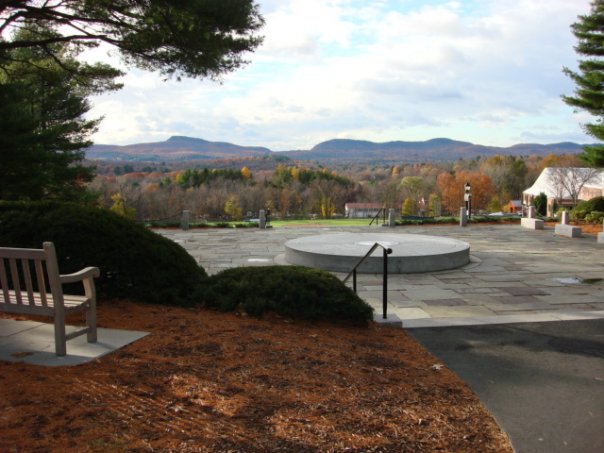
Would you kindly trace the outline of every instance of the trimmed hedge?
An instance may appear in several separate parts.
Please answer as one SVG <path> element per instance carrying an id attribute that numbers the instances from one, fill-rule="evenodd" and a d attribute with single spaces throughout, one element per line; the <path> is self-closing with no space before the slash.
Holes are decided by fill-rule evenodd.
<path id="1" fill-rule="evenodd" d="M 70 273 L 87 266 L 100 267 L 101 275 L 96 284 L 99 295 L 104 298 L 126 298 L 149 303 L 188 305 L 196 302 L 195 298 L 207 276 L 205 270 L 178 244 L 107 210 L 69 203 L 49 202 L 0 202 L 0 245 L 5 246 L 40 248 L 45 240 L 55 242 L 61 273 Z"/>
<path id="2" fill-rule="evenodd" d="M 604 195 L 599 197 L 595 197 L 589 200 L 580 202 L 572 209 L 571 213 L 571 217 L 575 220 L 580 219 L 580 220 L 595 221 L 586 218 L 589 214 L 595 211 L 600 212 L 604 211 Z"/>
<path id="3" fill-rule="evenodd" d="M 298 266 L 263 266 L 227 269 L 209 278 L 203 300 L 206 306 L 224 311 L 243 310 L 249 314 L 259 316 L 269 310 L 288 317 L 314 320 L 339 321 L 350 321 L 364 324 L 373 318 L 373 309 L 361 299 L 335 276 L 325 271 Z"/>
<path id="4" fill-rule="evenodd" d="M 259 228 L 259 222 L 226 222 L 222 221 L 220 222 L 189 222 L 189 229 L 200 228 Z M 150 228 L 180 228 L 181 225 L 180 221 L 173 220 L 161 221 L 154 221 L 152 220 L 143 222 L 143 225 Z"/>
<path id="5" fill-rule="evenodd" d="M 446 216 L 444 217 L 417 217 L 419 218 L 406 217 L 396 220 L 396 225 L 413 225 L 436 224 L 459 224 L 459 217 Z M 468 220 L 469 223 L 518 223 L 521 217 L 514 215 L 494 216 L 482 215 L 472 215 Z"/>

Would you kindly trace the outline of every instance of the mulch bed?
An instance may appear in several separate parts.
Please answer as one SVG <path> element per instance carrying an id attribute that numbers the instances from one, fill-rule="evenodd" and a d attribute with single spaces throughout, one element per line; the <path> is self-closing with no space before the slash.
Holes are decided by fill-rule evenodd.
<path id="1" fill-rule="evenodd" d="M 0 362 L 0 407 L 1 421 L 0 451 L 63 451 L 292 452 L 372 451 L 389 452 L 513 452 L 508 439 L 471 390 L 456 376 L 402 330 L 380 326 L 360 327 L 293 321 L 272 315 L 259 320 L 239 314 L 138 304 L 118 301 L 99 306 L 99 326 L 152 332 L 146 337 L 101 359 L 79 366 L 50 368 L 17 363 Z"/>
<path id="2" fill-rule="evenodd" d="M 114 353 L 87 364 L 70 367 L 47 368 L 19 363 L 0 362 L 0 452 L 35 452 L 168 451 L 183 452 L 325 452 L 348 451 L 371 452 L 513 452 L 509 440 L 471 390 L 403 330 L 376 326 L 366 328 L 294 321 L 273 315 L 258 319 L 239 314 L 139 304 L 126 301 L 105 301 L 99 308 L 99 326 L 147 331 L 152 334 Z M 602 232 L 602 225 L 580 225 L 586 235 Z"/>

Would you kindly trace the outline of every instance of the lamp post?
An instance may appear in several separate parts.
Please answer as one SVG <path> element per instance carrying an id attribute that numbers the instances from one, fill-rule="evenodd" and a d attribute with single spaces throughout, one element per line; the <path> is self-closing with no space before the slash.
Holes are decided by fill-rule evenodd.
<path id="1" fill-rule="evenodd" d="M 464 194 L 465 207 L 468 215 L 468 219 L 471 218 L 471 186 L 469 182 L 466 182 L 464 186 L 465 193 Z"/>

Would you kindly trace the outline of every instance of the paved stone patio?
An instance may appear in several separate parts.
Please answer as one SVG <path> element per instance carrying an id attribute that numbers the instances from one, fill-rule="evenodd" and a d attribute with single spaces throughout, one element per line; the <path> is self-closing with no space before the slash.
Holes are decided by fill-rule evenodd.
<path id="1" fill-rule="evenodd" d="M 342 232 L 370 232 L 376 234 L 413 233 L 449 237 L 470 243 L 471 263 L 461 268 L 424 274 L 390 274 L 388 281 L 388 311 L 402 319 L 405 328 L 551 321 L 604 318 L 604 245 L 597 243 L 595 234 L 571 239 L 555 235 L 553 227 L 542 230 L 526 230 L 517 225 L 471 225 L 467 227 L 454 226 L 321 228 L 317 227 L 292 227 L 265 229 L 195 229 L 187 231 L 162 229 L 156 231 L 180 244 L 211 274 L 233 267 L 278 264 L 286 264 L 284 257 L 286 241 L 306 236 Z M 381 314 L 382 308 L 382 275 L 358 274 L 358 294 Z M 335 274 L 344 279 L 345 274 Z"/>

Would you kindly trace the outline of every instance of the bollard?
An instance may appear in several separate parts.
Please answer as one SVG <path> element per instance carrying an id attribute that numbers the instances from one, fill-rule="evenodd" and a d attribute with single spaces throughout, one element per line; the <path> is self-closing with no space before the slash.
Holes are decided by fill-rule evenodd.
<path id="1" fill-rule="evenodd" d="M 462 227 L 466 227 L 467 225 L 467 212 L 465 207 L 461 207 L 460 210 L 460 226 Z"/>
<path id="2" fill-rule="evenodd" d="M 183 210 L 182 212 L 181 219 L 181 223 L 180 225 L 182 230 L 187 230 L 189 229 L 189 225 L 190 211 L 188 210 Z"/>
<path id="3" fill-rule="evenodd" d="M 395 227 L 395 215 L 396 217 L 395 210 L 392 208 L 390 208 L 388 214 L 388 226 L 391 227 Z"/>
<path id="4" fill-rule="evenodd" d="M 259 212 L 259 228 L 262 229 L 266 229 L 266 213 L 264 209 L 261 209 Z"/>

